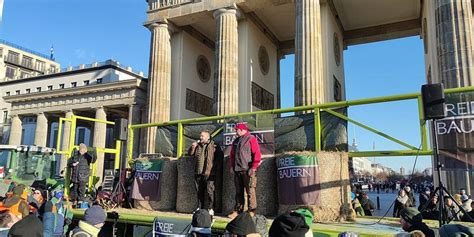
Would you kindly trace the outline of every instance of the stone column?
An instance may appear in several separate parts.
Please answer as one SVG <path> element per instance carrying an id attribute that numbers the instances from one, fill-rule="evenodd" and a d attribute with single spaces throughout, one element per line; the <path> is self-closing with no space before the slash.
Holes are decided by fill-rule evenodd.
<path id="1" fill-rule="evenodd" d="M 315 104 L 324 102 L 324 97 L 323 60 L 323 55 L 321 31 L 320 0 L 297 0 L 296 3 L 296 22 L 295 45 L 295 105 L 298 106 Z"/>
<path id="2" fill-rule="evenodd" d="M 439 76 L 446 88 L 451 88 L 468 86 L 472 86 L 474 78 L 472 78 L 473 63 L 472 30 L 472 11 L 471 0 L 436 0 L 435 5 L 436 33 L 437 49 Z"/>
<path id="3" fill-rule="evenodd" d="M 92 146 L 98 148 L 105 148 L 106 142 L 106 125 L 105 123 L 95 122 L 94 124 L 94 128 L 93 141 Z M 97 156 L 96 167 L 97 167 L 95 175 L 100 178 L 98 184 L 99 185 L 102 183 L 103 179 L 102 180 L 104 169 L 104 153 L 102 152 L 97 152 Z M 102 120 L 106 120 L 107 118 L 106 113 L 103 107 L 98 107 L 97 109 L 96 107 L 96 112 L 95 119 Z"/>
<path id="4" fill-rule="evenodd" d="M 170 34 L 167 22 L 152 23 L 148 27 L 152 33 L 150 55 L 150 65 L 148 85 L 148 123 L 153 123 L 169 121 L 170 119 L 170 105 L 171 83 L 171 53 Z M 155 147 L 156 127 L 147 129 L 147 142 L 146 151 L 149 153 L 155 153 Z"/>
<path id="5" fill-rule="evenodd" d="M 61 150 L 65 151 L 66 150 L 67 150 L 69 146 L 69 142 L 71 133 L 71 123 L 66 121 L 65 120 L 62 131 L 62 135 Z M 67 164 L 67 159 L 70 157 L 67 157 L 67 155 L 62 154 L 64 155 L 61 155 L 60 167 L 60 171 L 64 170 L 66 168 Z M 74 114 L 72 110 L 70 110 L 65 113 L 65 118 L 70 119 Z"/>
<path id="6" fill-rule="evenodd" d="M 235 114 L 238 113 L 238 42 L 238 33 L 237 10 L 235 9 L 224 8 L 214 11 L 214 17 L 216 21 L 216 39 L 215 62 L 215 93 L 214 95 L 217 115 Z"/>
<path id="7" fill-rule="evenodd" d="M 21 118 L 17 115 L 13 115 L 11 121 L 11 127 L 10 131 L 9 144 L 12 145 L 21 145 L 22 131 L 22 123 Z"/>
<path id="8" fill-rule="evenodd" d="M 44 113 L 40 112 L 42 113 L 37 114 L 37 118 L 36 127 L 35 133 L 34 144 L 38 146 L 44 147 L 47 145 L 48 125 L 48 120 Z"/>
<path id="9" fill-rule="evenodd" d="M 133 104 L 129 106 L 129 113 L 128 120 L 129 124 L 140 124 L 141 122 L 141 109 L 139 105 Z M 133 149 L 133 158 L 138 158 L 139 152 L 140 135 L 141 137 L 140 130 L 142 129 L 134 129 Z M 128 143 L 127 145 L 127 150 L 128 148 Z"/>

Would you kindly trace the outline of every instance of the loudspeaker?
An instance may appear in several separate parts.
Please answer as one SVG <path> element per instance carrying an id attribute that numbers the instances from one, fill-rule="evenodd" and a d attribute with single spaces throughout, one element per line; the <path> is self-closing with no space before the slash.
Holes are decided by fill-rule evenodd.
<path id="1" fill-rule="evenodd" d="M 126 119 L 121 118 L 115 120 L 114 131 L 114 136 L 115 140 L 117 140 L 126 141 L 128 138 L 128 120 Z"/>
<path id="2" fill-rule="evenodd" d="M 423 106 L 425 120 L 446 118 L 445 102 L 445 98 L 443 84 L 438 83 L 436 84 L 428 84 L 422 85 L 421 91 Z"/>

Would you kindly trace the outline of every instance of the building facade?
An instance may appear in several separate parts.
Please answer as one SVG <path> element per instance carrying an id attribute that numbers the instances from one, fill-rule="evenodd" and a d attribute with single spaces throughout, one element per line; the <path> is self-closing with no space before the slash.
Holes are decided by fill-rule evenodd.
<path id="1" fill-rule="evenodd" d="M 58 122 L 60 117 L 69 117 L 76 115 L 111 121 L 120 118 L 126 118 L 131 123 L 142 123 L 142 114 L 145 110 L 147 85 L 142 73 L 135 72 L 129 67 L 123 67 L 117 61 L 109 60 L 102 63 L 96 63 L 71 67 L 55 73 L 21 79 L 0 82 L 0 105 L 5 108 L 11 118 L 9 133 L 5 134 L 3 141 L 13 145 L 33 145 L 55 147 L 58 136 Z M 113 132 L 113 127 L 104 124 L 84 121 L 79 121 L 76 128 L 75 144 L 83 143 L 92 147 L 106 147 L 111 148 L 115 147 Z M 98 174 L 100 178 L 104 169 L 113 168 L 113 156 L 98 153 Z M 67 121 L 63 126 L 62 150 L 66 149 L 69 139 L 70 125 Z M 58 168 L 64 169 L 66 157 L 62 157 Z M 134 145 L 140 144 L 137 139 Z M 138 146 L 133 151 L 138 152 Z"/>

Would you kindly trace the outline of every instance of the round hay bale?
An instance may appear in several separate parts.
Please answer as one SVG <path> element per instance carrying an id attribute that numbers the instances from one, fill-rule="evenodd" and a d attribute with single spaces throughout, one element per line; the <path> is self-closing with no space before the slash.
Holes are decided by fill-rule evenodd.
<path id="1" fill-rule="evenodd" d="M 310 155 L 315 155 L 318 159 L 320 185 L 319 183 L 319 203 L 315 205 L 302 205 L 298 204 L 294 205 L 289 205 L 279 204 L 279 212 L 280 214 L 298 207 L 307 206 L 314 211 L 314 221 L 319 222 L 335 222 L 345 219 L 349 219 L 346 210 L 343 206 L 350 205 L 350 194 L 348 161 L 348 157 L 347 153 L 339 152 L 321 152 L 317 153 L 311 152 L 297 152 L 293 153 L 287 153 L 282 156 L 297 155 L 307 156 Z"/>
<path id="2" fill-rule="evenodd" d="M 176 205 L 177 183 L 177 162 L 176 158 L 162 158 L 164 161 L 162 172 L 160 178 L 160 188 L 161 190 L 160 201 L 134 200 L 135 206 L 140 209 L 152 210 L 163 211 L 170 211 L 175 210 Z"/>

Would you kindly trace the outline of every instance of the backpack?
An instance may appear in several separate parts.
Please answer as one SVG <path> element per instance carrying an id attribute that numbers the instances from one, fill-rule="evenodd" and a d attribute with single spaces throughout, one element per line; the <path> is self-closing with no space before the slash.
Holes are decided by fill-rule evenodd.
<path id="1" fill-rule="evenodd" d="M 259 214 L 255 214 L 253 218 L 252 216 L 252 219 L 255 224 L 257 232 L 263 237 L 268 237 L 267 222 L 265 216 Z"/>

